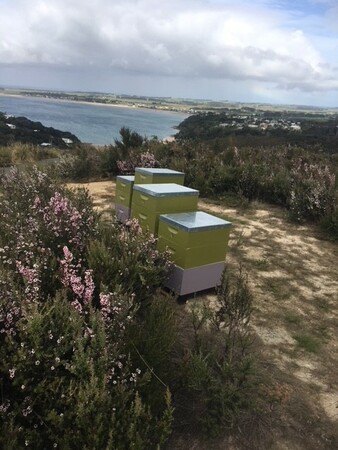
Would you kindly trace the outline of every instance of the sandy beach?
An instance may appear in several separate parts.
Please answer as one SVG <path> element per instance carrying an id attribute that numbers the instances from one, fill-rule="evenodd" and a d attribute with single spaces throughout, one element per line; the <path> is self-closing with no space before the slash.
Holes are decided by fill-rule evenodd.
<path id="1" fill-rule="evenodd" d="M 94 102 L 80 100 L 62 99 L 61 98 L 47 97 L 34 95 L 12 94 L 13 93 L 0 92 L 0 96 L 6 97 L 27 98 L 39 99 L 39 100 L 63 102 L 81 104 L 112 108 L 118 108 L 137 109 L 142 110 L 147 109 L 153 111 L 163 112 L 175 114 L 185 114 L 189 115 L 189 113 L 185 111 L 172 110 L 164 108 L 158 107 L 154 107 L 143 105 L 138 104 L 119 103 L 115 104 L 109 103 L 105 103 L 93 101 Z"/>

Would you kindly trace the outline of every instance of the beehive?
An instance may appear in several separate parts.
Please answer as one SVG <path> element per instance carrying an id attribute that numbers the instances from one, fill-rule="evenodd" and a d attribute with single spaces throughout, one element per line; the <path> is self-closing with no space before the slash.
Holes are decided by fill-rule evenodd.
<path id="1" fill-rule="evenodd" d="M 119 221 L 123 222 L 123 223 L 127 221 L 130 217 L 131 213 L 131 206 L 133 190 L 134 180 L 135 176 L 117 176 L 116 179 L 115 207 L 116 215 Z"/>
<path id="2" fill-rule="evenodd" d="M 158 241 L 158 249 L 162 251 L 166 249 L 170 251 L 172 259 L 175 265 L 174 269 L 168 281 L 168 286 L 180 295 L 214 287 L 219 283 L 224 266 L 224 262 L 227 248 L 231 223 L 227 221 L 206 213 L 200 212 L 195 212 L 175 214 L 164 214 L 159 216 Z"/>
<path id="3" fill-rule="evenodd" d="M 163 183 L 167 184 L 168 183 L 173 183 L 181 185 L 185 184 L 184 183 L 184 173 L 164 168 L 135 168 L 135 184 L 144 184 Z"/>
<path id="4" fill-rule="evenodd" d="M 198 211 L 197 212 L 174 214 L 167 214 L 161 215 L 159 219 L 158 240 L 158 248 L 163 251 L 167 246 L 171 252 L 174 263 L 183 268 L 190 268 L 221 261 L 224 261 L 228 242 L 231 223 L 227 221 L 206 213 Z"/>
<path id="5" fill-rule="evenodd" d="M 132 202 L 132 217 L 139 220 L 142 229 L 147 229 L 157 236 L 158 222 L 159 215 L 166 213 L 191 212 L 196 211 L 197 207 L 198 197 L 199 191 L 173 183 L 158 184 L 134 184 Z"/>

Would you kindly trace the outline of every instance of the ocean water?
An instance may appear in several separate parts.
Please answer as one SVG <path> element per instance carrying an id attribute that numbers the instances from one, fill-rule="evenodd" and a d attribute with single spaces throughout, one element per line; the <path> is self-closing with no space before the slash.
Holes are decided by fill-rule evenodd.
<path id="1" fill-rule="evenodd" d="M 149 138 L 156 135 L 160 140 L 173 135 L 177 132 L 173 127 L 176 126 L 186 118 L 187 114 L 165 111 L 97 105 L 98 104 L 84 104 L 59 100 L 44 99 L 29 97 L 0 96 L 0 111 L 17 116 L 23 116 L 33 121 L 39 121 L 45 126 L 52 127 L 64 131 L 68 131 L 74 134 L 83 142 L 97 144 L 109 144 L 119 137 L 119 130 L 125 126 L 138 133 Z"/>

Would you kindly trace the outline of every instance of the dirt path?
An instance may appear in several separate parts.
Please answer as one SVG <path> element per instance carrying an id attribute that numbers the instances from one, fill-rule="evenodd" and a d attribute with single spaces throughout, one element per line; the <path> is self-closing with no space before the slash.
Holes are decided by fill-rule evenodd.
<path id="1" fill-rule="evenodd" d="M 255 311 L 253 315 L 252 326 L 257 334 L 263 357 L 267 363 L 273 379 L 271 387 L 280 398 L 278 421 L 272 425 L 275 444 L 269 447 L 274 449 L 307 450 L 331 449 L 338 448 L 338 342 L 337 338 L 338 324 L 338 244 L 322 240 L 314 227 L 297 225 L 289 222 L 285 210 L 262 204 L 253 204 L 247 210 L 241 211 L 221 205 L 200 200 L 199 208 L 233 222 L 227 261 L 232 267 L 242 262 L 248 273 L 255 296 Z M 87 188 L 93 196 L 94 204 L 99 210 L 113 208 L 115 186 L 111 181 L 81 185 Z M 212 295 L 201 295 L 201 301 L 213 301 Z M 189 448 L 202 449 L 204 445 L 192 444 Z M 215 448 L 227 448 L 215 444 Z"/>

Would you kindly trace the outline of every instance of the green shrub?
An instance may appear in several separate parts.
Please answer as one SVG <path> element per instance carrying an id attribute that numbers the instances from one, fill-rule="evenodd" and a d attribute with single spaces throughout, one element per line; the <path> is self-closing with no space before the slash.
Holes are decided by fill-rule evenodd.
<path id="1" fill-rule="evenodd" d="M 212 310 L 208 307 L 204 306 L 200 309 L 196 304 L 192 310 L 192 319 L 194 342 L 194 346 L 185 352 L 182 378 L 192 406 L 191 415 L 198 418 L 198 421 L 209 435 L 216 435 L 226 428 L 233 428 L 243 412 L 254 406 L 254 397 L 251 392 L 253 385 L 252 377 L 254 364 L 252 350 L 252 339 L 248 327 L 252 310 L 252 295 L 248 286 L 247 278 L 242 269 L 235 275 L 224 272 L 223 281 L 217 296 L 218 308 Z"/>
<path id="2" fill-rule="evenodd" d="M 67 180 L 72 181 L 81 181 L 99 178 L 107 175 L 107 171 L 103 164 L 107 150 L 107 147 L 100 148 L 90 145 L 81 144 L 76 146 L 69 154 L 65 154 L 61 157 L 56 165 L 52 169 L 52 173 L 54 177 L 58 176 L 63 181 Z"/>
<path id="3" fill-rule="evenodd" d="M 118 175 L 119 171 L 117 163 L 121 158 L 121 152 L 119 148 L 115 146 L 111 145 L 110 145 L 106 147 L 105 147 L 103 152 L 102 153 L 102 157 L 100 163 L 100 168 L 102 173 L 104 174 L 108 174 L 114 176 Z"/>
<path id="4" fill-rule="evenodd" d="M 309 352 L 313 353 L 317 353 L 319 349 L 320 345 L 318 341 L 310 336 L 309 336 L 305 334 L 298 334 L 294 336 L 294 338 L 297 342 L 299 346 Z"/>
<path id="5" fill-rule="evenodd" d="M 224 147 L 224 139 L 215 141 L 187 143 L 164 145 L 154 144 L 152 150 L 160 164 L 185 172 L 185 180 L 186 184 L 199 190 L 201 196 L 219 197 L 228 192 L 237 192 L 251 200 L 257 199 L 280 205 L 288 208 L 293 219 L 299 221 L 306 220 L 319 221 L 324 217 L 328 217 L 323 226 L 335 229 L 334 216 L 331 215 L 335 207 L 335 194 L 336 190 L 334 168 L 333 162 L 323 155 L 296 147 L 285 146 L 266 148 L 258 148 L 244 147 L 239 149 Z"/>
<path id="6" fill-rule="evenodd" d="M 299 315 L 298 315 L 293 312 L 288 312 L 285 316 L 285 321 L 289 324 L 299 325 L 301 323 L 301 319 Z"/>
<path id="7" fill-rule="evenodd" d="M 114 176 L 120 174 L 133 174 L 136 167 L 154 167 L 155 163 L 154 155 L 150 154 L 149 149 L 145 150 L 144 144 L 148 141 L 136 132 L 126 127 L 122 127 L 119 132 L 121 139 L 114 139 L 114 145 L 107 146 L 102 154 L 100 166 L 102 172 Z"/>
<path id="8" fill-rule="evenodd" d="M 148 385 L 155 377 L 151 361 L 140 369 L 131 353 L 132 346 L 129 337 L 137 324 L 142 326 L 146 307 L 152 312 L 148 317 L 161 323 L 159 309 L 150 309 L 154 293 L 161 284 L 168 268 L 167 256 L 156 251 L 156 242 L 152 237 L 142 235 L 136 223 L 131 222 L 128 228 L 112 223 L 96 227 L 97 221 L 86 191 L 69 192 L 35 169 L 29 174 L 12 170 L 2 181 L 0 230 L 0 447 L 5 448 L 23 448 L 102 449 L 156 448 L 166 440 L 170 432 L 173 412 L 170 393 L 167 387 L 157 391 L 157 403 L 151 401 Z M 136 343 L 150 349 L 151 335 L 145 336 Z"/>
<path id="9" fill-rule="evenodd" d="M 0 147 L 0 167 L 4 167 L 17 164 L 28 163 L 37 163 L 37 162 L 47 158 L 56 158 L 59 154 L 57 150 L 49 148 L 44 148 L 34 145 L 17 142 L 5 147 Z"/>
<path id="10" fill-rule="evenodd" d="M 321 220 L 320 224 L 323 230 L 328 233 L 328 234 L 332 239 L 337 240 L 338 240 L 338 203 L 336 203 L 336 205 L 334 209 L 331 213 L 326 214 Z"/>
<path id="11" fill-rule="evenodd" d="M 68 191 L 53 181 L 45 174 L 35 169 L 31 172 L 20 172 L 13 168 L 2 180 L 2 186 L 3 194 L 0 200 L 2 214 L 0 232 L 0 246 L 4 249 L 0 257 L 0 261 L 6 268 L 15 272 L 17 277 L 31 295 L 35 291 L 46 296 L 53 295 L 61 286 L 59 277 L 60 261 L 64 255 L 63 250 L 65 246 L 80 260 L 85 256 L 85 250 L 90 238 L 95 236 L 96 230 L 96 217 L 92 209 L 92 204 L 86 192 L 81 190 L 75 194 Z M 40 280 L 35 286 L 33 280 Z"/>
<path id="12" fill-rule="evenodd" d="M 303 159 L 295 160 L 292 170 L 292 179 L 290 197 L 289 201 L 290 213 L 294 219 L 300 221 L 305 219 L 318 220 L 332 212 L 335 204 L 335 176 L 331 171 L 329 167 L 316 164 L 310 164 Z"/>
<path id="13" fill-rule="evenodd" d="M 173 385 L 176 379 L 176 369 L 173 359 L 173 352 L 178 340 L 175 310 L 175 304 L 171 295 L 158 293 L 137 318 L 129 330 L 128 339 L 131 357 L 137 367 L 140 367 L 143 373 L 148 371 L 153 375 L 147 384 L 142 388 L 142 396 L 147 399 L 147 403 L 151 405 L 153 410 L 158 412 L 164 409 L 166 398 L 164 395 L 168 387 Z"/>
<path id="14" fill-rule="evenodd" d="M 164 441 L 170 428 L 171 418 L 170 396 L 166 395 L 166 402 L 163 415 L 153 417 L 149 408 L 140 398 L 138 391 L 143 382 L 139 369 L 131 367 L 128 357 L 124 356 L 125 346 L 124 340 L 107 332 L 101 313 L 89 308 L 86 315 L 80 314 L 70 304 L 65 293 L 59 293 L 56 298 L 42 304 L 26 305 L 22 302 L 23 312 L 22 317 L 16 325 L 17 332 L 15 337 L 7 336 L 1 347 L 1 409 L 0 442 L 3 449 L 15 445 L 17 449 L 27 447 L 35 450 L 49 448 L 125 449 L 134 447 L 141 449 L 156 448 L 156 443 Z"/>
<path id="15" fill-rule="evenodd" d="M 130 220 L 126 226 L 120 224 L 113 217 L 111 222 L 101 223 L 98 239 L 92 240 L 88 247 L 88 260 L 96 286 L 104 286 L 109 290 L 119 287 L 123 292 L 133 296 L 139 305 L 149 302 L 156 291 L 162 284 L 170 268 L 169 254 L 156 251 L 156 240 L 152 234 L 143 233 L 136 220 Z"/>
<path id="16" fill-rule="evenodd" d="M 12 157 L 10 149 L 7 147 L 0 147 L 0 167 L 6 167 L 11 165 L 12 163 Z"/>

